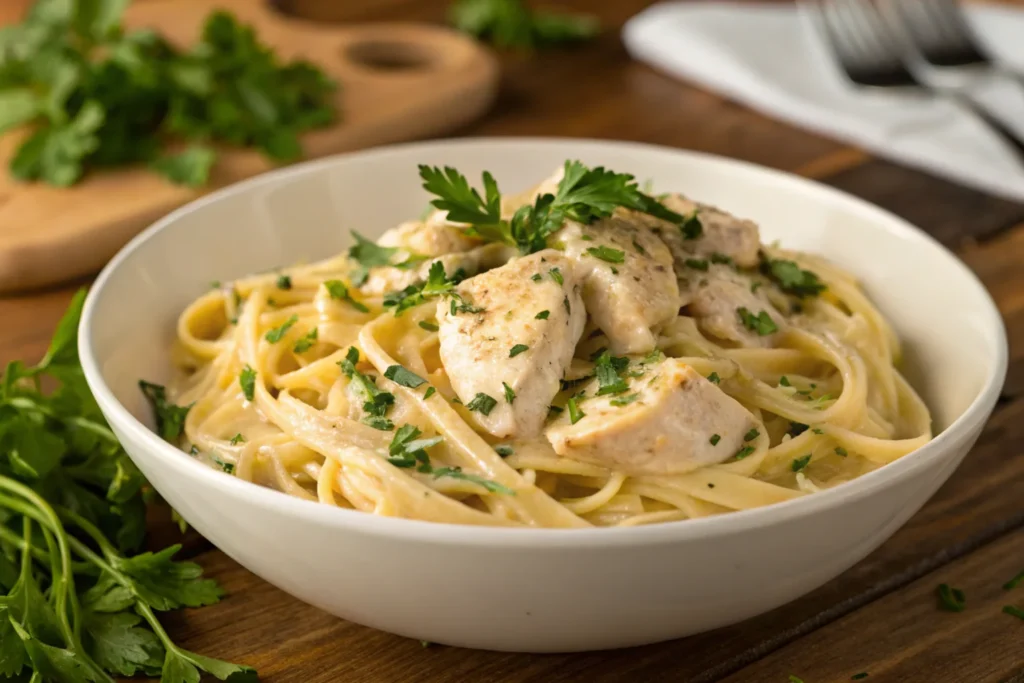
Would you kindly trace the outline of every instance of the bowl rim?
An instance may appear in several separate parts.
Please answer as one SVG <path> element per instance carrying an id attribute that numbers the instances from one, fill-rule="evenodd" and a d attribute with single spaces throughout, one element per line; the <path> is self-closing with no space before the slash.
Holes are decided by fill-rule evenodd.
<path id="1" fill-rule="evenodd" d="M 998 398 L 1006 376 L 1008 347 L 1004 323 L 992 298 L 977 276 L 952 252 L 927 233 L 894 214 L 859 197 L 789 172 L 704 152 L 646 143 L 588 138 L 519 136 L 511 137 L 470 137 L 393 144 L 320 158 L 277 169 L 216 190 L 168 213 L 131 239 L 105 266 L 88 292 L 79 326 L 78 351 L 87 383 L 109 421 L 155 457 L 165 457 L 180 476 L 223 491 L 227 495 L 312 524 L 366 534 L 434 544 L 555 549 L 566 547 L 597 547 L 662 544 L 749 531 L 822 512 L 877 493 L 930 466 L 936 466 L 986 422 Z M 364 158 L 403 154 L 411 151 L 483 146 L 495 148 L 551 144 L 661 153 L 757 175 L 761 181 L 817 194 L 833 205 L 883 223 L 895 234 L 935 247 L 980 295 L 985 332 L 992 335 L 996 353 L 983 386 L 969 406 L 944 430 L 924 446 L 883 467 L 834 488 L 784 502 L 708 517 L 632 527 L 601 527 L 573 529 L 474 526 L 381 516 L 300 499 L 250 482 L 230 477 L 186 456 L 183 451 L 160 438 L 119 402 L 103 378 L 92 342 L 97 305 L 114 274 L 150 239 L 176 223 L 180 218 L 226 198 L 268 184 L 322 171 L 336 164 L 355 163 Z"/>

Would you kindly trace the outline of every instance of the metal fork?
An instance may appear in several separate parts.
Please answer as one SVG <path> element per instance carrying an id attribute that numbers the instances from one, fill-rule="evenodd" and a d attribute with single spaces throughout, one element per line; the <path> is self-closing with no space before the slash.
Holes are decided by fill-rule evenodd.
<path id="1" fill-rule="evenodd" d="M 922 58 L 930 65 L 937 68 L 956 67 L 978 67 L 990 69 L 1024 83 L 1024 75 L 1013 71 L 992 57 L 971 26 L 957 0 L 882 0 L 886 13 L 898 22 Z"/>
<path id="2" fill-rule="evenodd" d="M 896 34 L 891 31 L 876 8 L 866 0 L 802 0 L 811 9 L 817 25 L 841 70 L 852 83 L 861 87 L 892 88 L 943 98 L 982 121 L 1011 148 L 1020 162 L 1024 165 L 1024 141 L 1013 131 L 976 102 L 955 89 L 928 82 L 917 76 L 904 59 L 905 52 Z"/>

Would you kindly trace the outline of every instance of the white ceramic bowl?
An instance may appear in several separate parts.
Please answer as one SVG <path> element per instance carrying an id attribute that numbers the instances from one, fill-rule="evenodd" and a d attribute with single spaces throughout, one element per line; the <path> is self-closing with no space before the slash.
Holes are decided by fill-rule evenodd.
<path id="1" fill-rule="evenodd" d="M 388 147 L 289 167 L 219 191 L 171 214 L 134 239 L 105 268 L 88 297 L 80 330 L 80 353 L 88 382 L 118 438 L 154 486 L 196 529 L 242 565 L 296 597 L 346 619 L 413 638 L 469 647 L 516 651 L 574 651 L 637 645 L 685 636 L 755 616 L 808 593 L 863 558 L 903 525 L 951 474 L 979 435 L 1004 381 L 1007 353 L 1003 323 L 985 290 L 969 270 L 930 237 L 877 207 L 810 181 L 736 161 L 640 144 L 558 139 L 465 139 Z M 419 185 L 416 164 L 453 165 L 475 180 L 488 168 L 507 192 L 526 189 L 569 157 L 654 179 L 656 191 L 679 190 L 760 222 L 764 239 L 823 254 L 857 274 L 905 341 L 906 370 L 934 413 L 937 439 L 889 466 L 832 490 L 774 506 L 716 517 L 637 528 L 577 530 L 494 529 L 409 521 L 320 506 L 241 481 L 201 465 L 153 434 L 150 412 L 136 385 L 138 378 L 162 381 L 171 375 L 167 354 L 179 312 L 211 282 L 336 253 L 347 246 L 349 227 L 373 236 L 423 210 L 427 198 Z"/>

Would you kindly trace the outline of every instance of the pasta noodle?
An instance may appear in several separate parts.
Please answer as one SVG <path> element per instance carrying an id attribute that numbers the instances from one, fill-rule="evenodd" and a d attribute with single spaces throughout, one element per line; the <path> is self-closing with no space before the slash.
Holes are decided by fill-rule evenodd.
<path id="1" fill-rule="evenodd" d="M 820 257 L 763 246 L 764 258 L 789 260 L 813 272 L 827 288 L 823 295 L 804 299 L 773 347 L 736 345 L 706 334 L 686 310 L 657 329 L 657 349 L 706 377 L 714 375 L 721 389 L 749 411 L 760 435 L 750 441 L 750 454 L 680 474 L 633 474 L 559 456 L 545 438 L 500 441 L 479 428 L 467 406 L 458 400 L 440 356 L 433 298 L 394 314 L 380 294 L 367 294 L 351 286 L 358 266 L 343 254 L 321 262 L 241 279 L 204 293 L 183 312 L 178 323 L 175 362 L 182 374 L 171 394 L 179 405 L 190 405 L 180 445 L 193 456 L 246 480 L 322 504 L 382 515 L 459 524 L 549 527 L 627 526 L 689 519 L 783 502 L 836 486 L 887 464 L 922 446 L 931 438 L 929 410 L 896 368 L 900 345 L 889 324 L 863 294 L 854 277 Z M 394 399 L 386 410 L 387 430 L 368 424 L 356 377 L 345 373 L 351 347 L 358 351 L 358 372 Z M 396 429 L 406 425 L 420 438 L 444 437 L 429 447 L 430 467 L 396 466 L 392 456 Z M 592 354 L 606 341 L 597 330 L 579 343 L 572 369 L 590 367 Z M 391 366 L 402 366 L 427 382 L 412 388 L 384 376 Z M 347 284 L 342 297 L 325 282 Z M 563 405 L 572 391 L 566 388 L 554 402 Z"/>

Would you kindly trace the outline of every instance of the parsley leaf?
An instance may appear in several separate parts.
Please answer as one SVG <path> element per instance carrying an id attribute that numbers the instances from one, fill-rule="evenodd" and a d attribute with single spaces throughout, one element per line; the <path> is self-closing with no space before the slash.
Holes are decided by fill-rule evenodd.
<path id="1" fill-rule="evenodd" d="M 394 308 L 394 313 L 396 317 L 406 310 L 421 304 L 429 299 L 444 295 L 452 296 L 452 316 L 459 312 L 479 312 L 483 310 L 474 307 L 467 303 L 461 296 L 454 292 L 455 278 L 447 279 L 442 261 L 436 261 L 431 264 L 426 282 L 412 284 L 401 290 L 384 295 L 383 304 L 384 308 Z"/>
<path id="2" fill-rule="evenodd" d="M 426 383 L 426 380 L 411 371 L 400 365 L 392 365 L 385 369 L 384 375 L 387 379 L 391 380 L 400 385 L 405 387 L 414 389 Z"/>
<path id="3" fill-rule="evenodd" d="M 250 401 L 254 401 L 255 381 L 257 372 L 248 365 L 246 365 L 240 373 L 239 382 L 244 394 L 245 398 Z"/>
<path id="4" fill-rule="evenodd" d="M 620 264 L 624 262 L 625 258 L 625 251 L 612 248 L 603 245 L 599 247 L 591 247 L 586 250 L 588 254 L 606 262 Z"/>
<path id="5" fill-rule="evenodd" d="M 615 398 L 610 400 L 610 405 L 617 407 L 628 405 L 636 401 L 639 397 L 639 393 L 634 393 L 629 395 Z"/>
<path id="6" fill-rule="evenodd" d="M 522 344 L 517 344 L 510 348 L 509 354 L 509 358 L 514 357 L 528 350 L 529 346 Z"/>
<path id="7" fill-rule="evenodd" d="M 680 230 L 685 240 L 692 240 L 697 239 L 703 235 L 703 226 L 698 216 L 698 210 L 695 210 L 684 218 L 679 224 Z M 705 270 L 708 268 L 705 261 L 705 266 L 699 270 Z M 689 259 L 686 265 L 690 265 Z"/>
<path id="8" fill-rule="evenodd" d="M 329 295 L 332 299 L 342 301 L 347 303 L 357 310 L 364 313 L 369 312 L 369 308 L 365 305 L 352 297 L 348 288 L 342 281 L 334 279 L 323 283 Z"/>
<path id="9" fill-rule="evenodd" d="M 293 352 L 297 354 L 304 353 L 310 349 L 318 339 L 318 328 L 312 328 L 305 336 L 296 341 L 293 347 Z"/>
<path id="10" fill-rule="evenodd" d="M 173 443 L 183 432 L 185 419 L 192 405 L 179 406 L 169 402 L 166 396 L 166 387 L 140 380 L 139 387 L 152 406 L 157 424 L 157 430 L 163 439 Z"/>
<path id="11" fill-rule="evenodd" d="M 281 325 L 268 331 L 263 338 L 270 343 L 276 343 L 280 341 L 288 331 L 298 320 L 297 315 L 292 315 Z"/>
<path id="12" fill-rule="evenodd" d="M 162 156 L 154 160 L 151 165 L 152 169 L 168 178 L 172 183 L 192 187 L 200 187 L 206 184 L 217 155 L 213 150 L 204 146 L 195 145 L 178 154 Z"/>
<path id="13" fill-rule="evenodd" d="M 965 594 L 960 589 L 952 588 L 947 584 L 942 583 L 938 587 L 936 592 L 940 609 L 947 611 L 958 612 L 962 612 L 966 606 Z"/>
<path id="14" fill-rule="evenodd" d="M 543 310 L 535 315 L 535 319 L 542 320 L 547 320 L 551 311 Z"/>
<path id="15" fill-rule="evenodd" d="M 480 486 L 492 493 L 498 493 L 512 496 L 516 495 L 513 490 L 495 481 L 483 478 L 473 474 L 463 472 L 460 467 L 441 467 L 443 468 L 434 469 L 432 473 L 435 479 L 443 477 L 458 479 L 471 482 Z"/>
<path id="16" fill-rule="evenodd" d="M 772 279 L 783 291 L 796 296 L 803 297 L 817 296 L 827 288 L 814 272 L 802 269 L 794 261 L 778 259 L 762 261 L 762 271 Z"/>
<path id="17" fill-rule="evenodd" d="M 710 437 L 709 442 L 712 446 L 716 446 L 719 442 L 721 438 L 721 437 L 718 433 L 714 434 Z"/>
<path id="18" fill-rule="evenodd" d="M 477 393 L 475 396 L 466 406 L 468 410 L 479 412 L 487 417 L 497 404 L 496 400 L 490 396 L 484 393 Z"/>
<path id="19" fill-rule="evenodd" d="M 354 347 L 350 347 L 346 354 L 346 358 L 338 363 L 343 371 L 351 380 L 351 386 L 356 389 L 364 400 L 362 407 L 367 414 L 362 421 L 373 428 L 383 431 L 390 431 L 394 427 L 392 422 L 386 418 L 387 413 L 396 401 L 393 394 L 383 391 L 376 386 L 374 379 L 358 371 L 355 366 L 359 361 L 359 351 Z"/>
<path id="20" fill-rule="evenodd" d="M 566 406 L 569 412 L 571 424 L 575 424 L 584 417 L 586 414 L 578 407 L 576 398 L 574 397 L 568 399 Z"/>
<path id="21" fill-rule="evenodd" d="M 515 391 L 507 383 L 503 382 L 502 384 L 504 393 L 505 400 L 510 405 L 514 403 L 516 396 Z"/>
<path id="22" fill-rule="evenodd" d="M 741 307 L 736 310 L 740 320 L 747 329 L 755 332 L 760 336 L 768 336 L 778 331 L 778 327 L 766 311 L 762 311 L 756 315 L 752 313 L 745 307 Z"/>
<path id="23" fill-rule="evenodd" d="M 549 274 L 552 279 L 560 285 L 564 285 L 564 279 L 562 274 L 559 268 L 553 268 L 549 270 Z"/>
<path id="24" fill-rule="evenodd" d="M 744 446 L 737 451 L 734 455 L 735 460 L 741 460 L 747 457 L 752 454 L 755 450 L 755 448 L 751 446 Z"/>
<path id="25" fill-rule="evenodd" d="M 420 321 L 418 324 L 419 327 L 429 332 L 436 332 L 439 330 L 439 326 L 433 323 L 425 321 Z"/>
<path id="26" fill-rule="evenodd" d="M 806 455 L 793 459 L 791 463 L 791 470 L 794 472 L 799 472 L 806 468 L 809 464 L 811 459 L 811 454 L 806 454 Z"/>
<path id="27" fill-rule="evenodd" d="M 690 268 L 701 271 L 708 271 L 709 267 L 708 260 L 700 259 L 689 258 L 685 260 L 685 265 Z"/>
<path id="28" fill-rule="evenodd" d="M 628 390 L 629 386 L 621 375 L 628 365 L 628 359 L 623 357 L 612 357 L 607 351 L 603 351 L 596 360 L 595 370 L 599 386 L 597 396 L 622 393 Z"/>
<path id="29" fill-rule="evenodd" d="M 716 385 L 720 384 L 720 377 L 717 372 L 712 372 L 707 378 L 708 381 Z"/>

